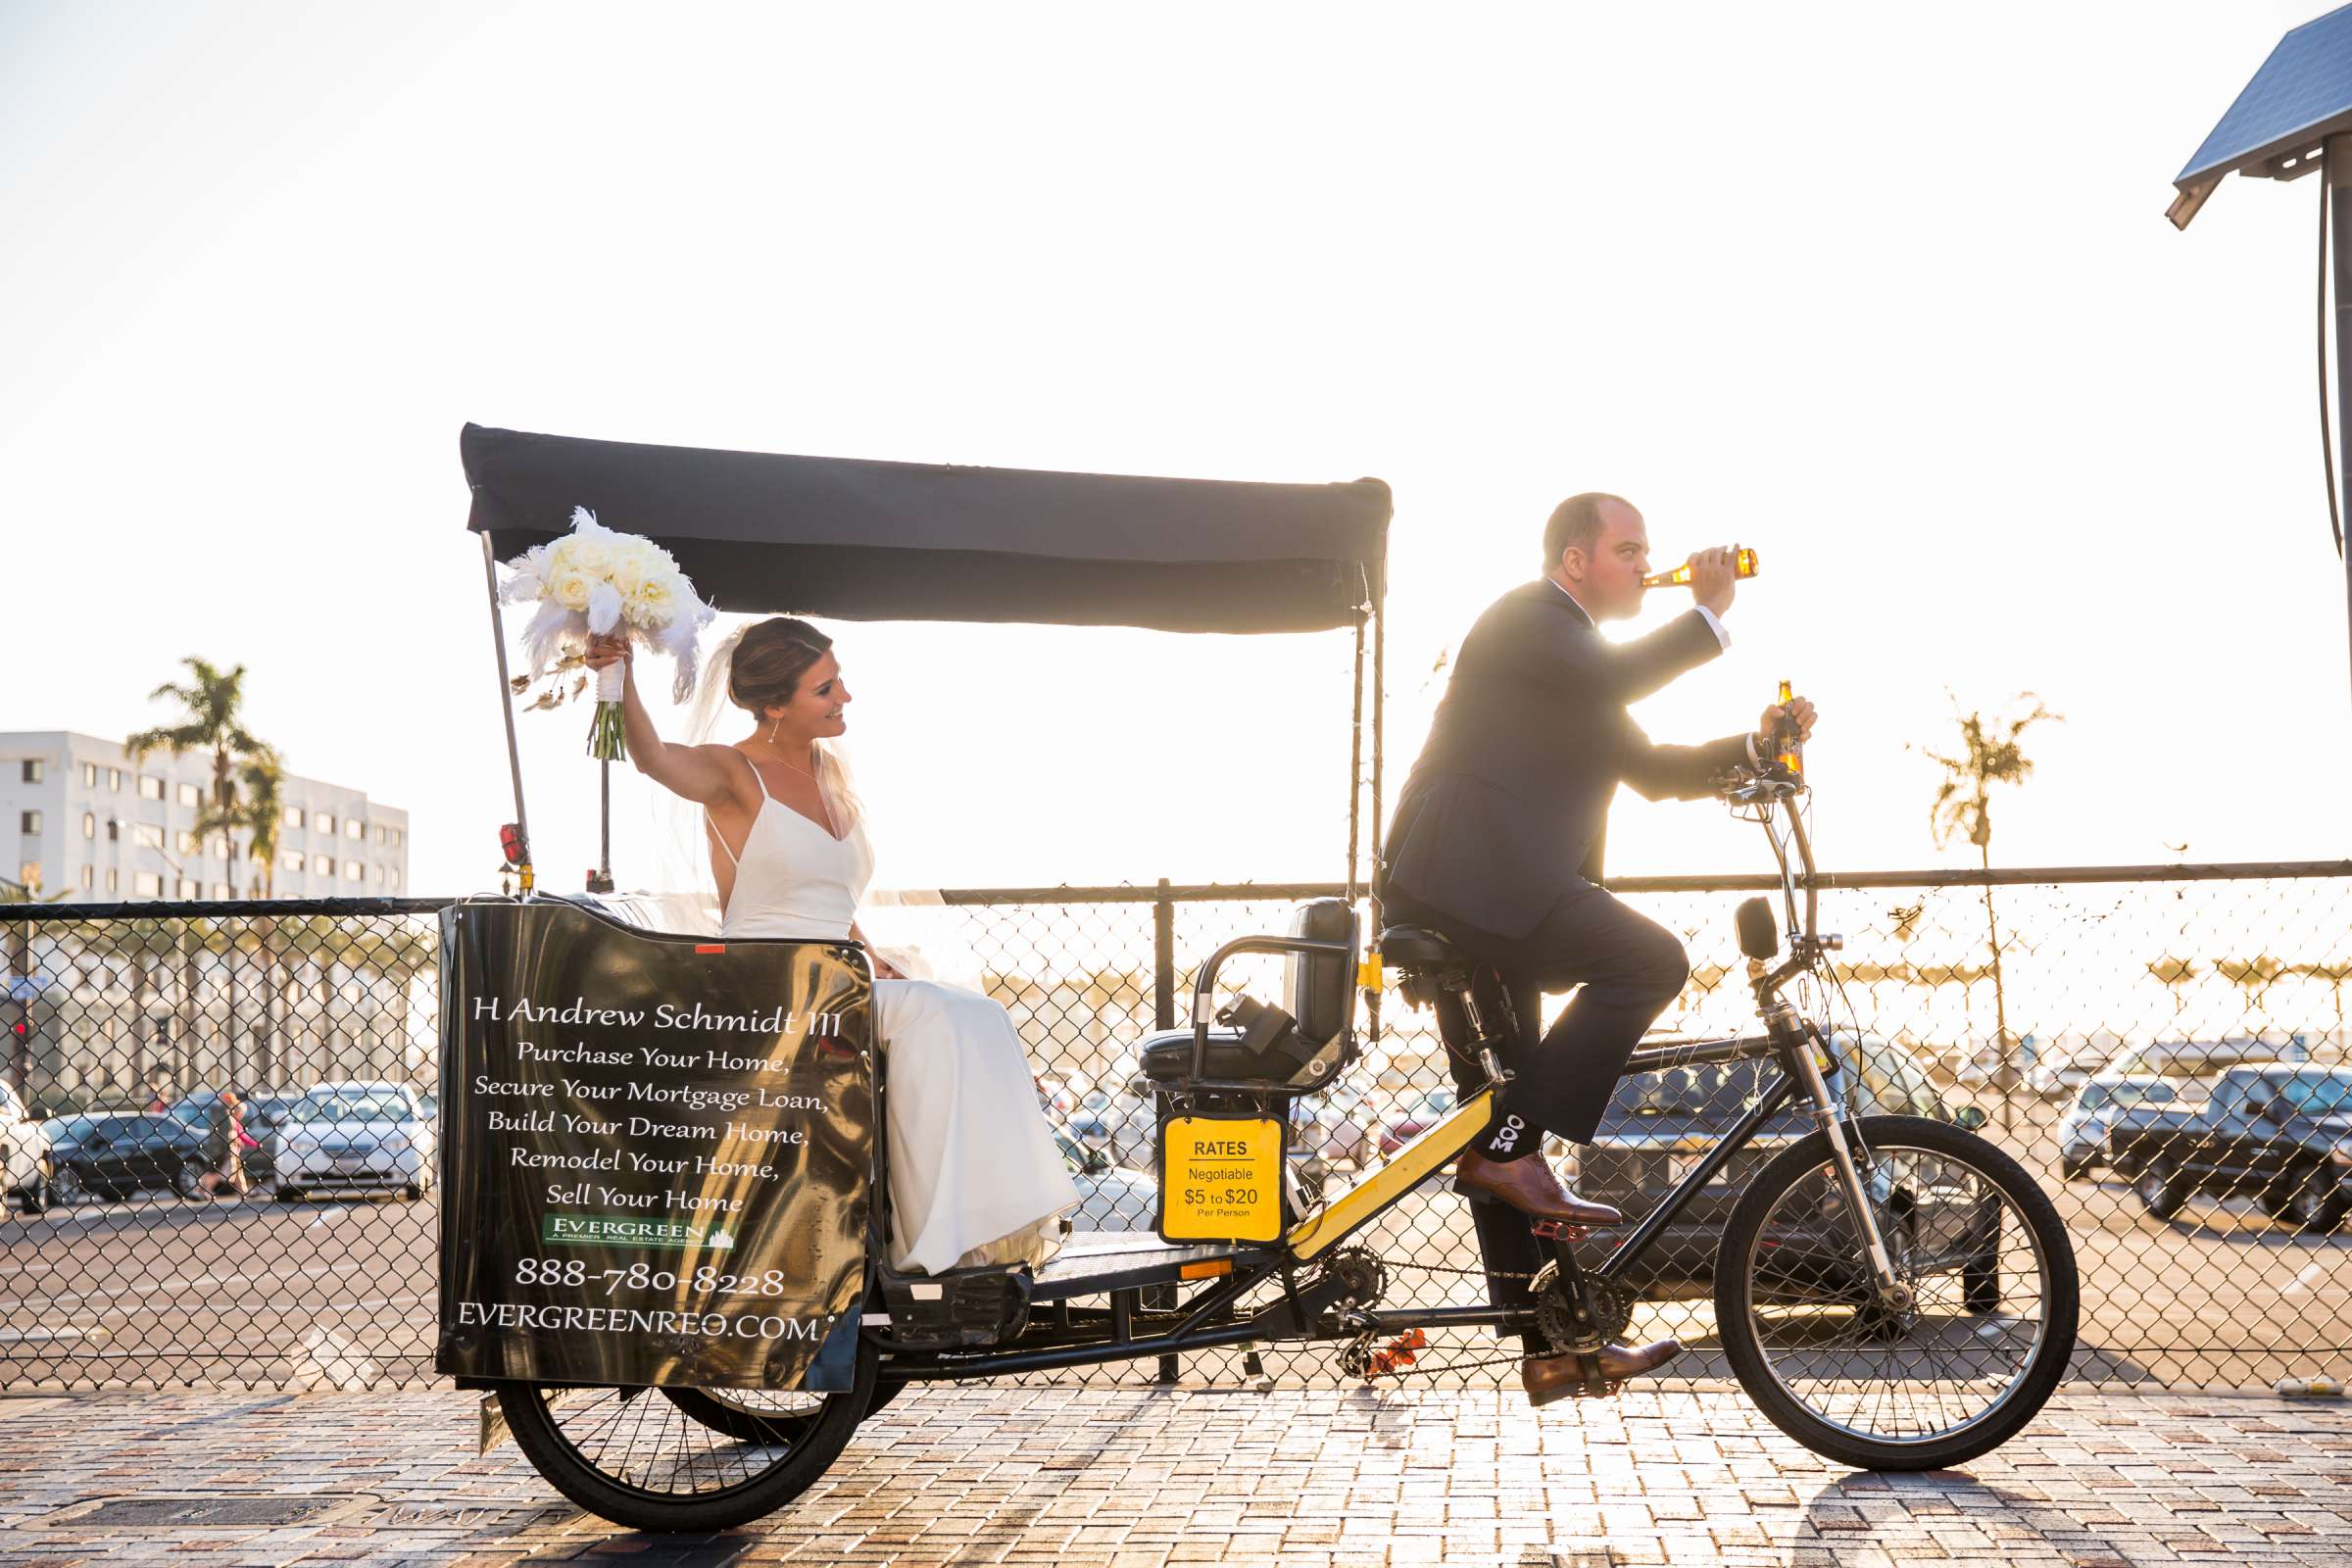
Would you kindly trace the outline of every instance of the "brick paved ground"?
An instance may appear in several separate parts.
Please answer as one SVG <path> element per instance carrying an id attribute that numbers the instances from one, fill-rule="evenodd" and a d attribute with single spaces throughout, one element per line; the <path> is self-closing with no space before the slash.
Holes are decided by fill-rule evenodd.
<path id="1" fill-rule="evenodd" d="M 1658 1394 L 1535 1412 L 1495 1394 L 975 1389 L 912 1393 L 866 1426 L 828 1477 L 792 1508 L 750 1530 L 700 1540 L 623 1534 L 555 1498 L 511 1446 L 474 1455 L 474 1401 L 461 1395 L 112 1395 L 0 1399 L 0 1568 L 89 1562 L 203 1564 L 513 1563 L 526 1558 L 641 1559 L 666 1564 L 1015 1562 L 1097 1568 L 1200 1563 L 1282 1565 L 1995 1562 L 2098 1565 L 2235 1560 L 2282 1564 L 2352 1563 L 2352 1408 L 2257 1396 L 2117 1396 L 2065 1398 L 2005 1449 L 1960 1472 L 1882 1478 L 1830 1466 L 1779 1437 L 1736 1394 Z M 193 1526 L 170 1521 L 180 1497 L 317 1510 L 294 1523 Z"/>

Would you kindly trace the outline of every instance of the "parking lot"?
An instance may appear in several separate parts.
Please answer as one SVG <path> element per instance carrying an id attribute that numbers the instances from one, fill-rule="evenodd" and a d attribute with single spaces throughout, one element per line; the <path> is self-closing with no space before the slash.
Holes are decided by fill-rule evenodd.
<path id="1" fill-rule="evenodd" d="M 191 1383 L 297 1388 L 348 1388 L 429 1377 L 436 1295 L 437 1202 L 376 1198 L 279 1204 L 260 1198 L 192 1201 L 149 1192 L 122 1203 L 86 1203 L 0 1221 L 0 1383 L 9 1388 L 94 1384 L 154 1388 Z M 2075 1246 L 2085 1288 L 2078 1371 L 2118 1380 L 2254 1387 L 2287 1376 L 2345 1369 L 2301 1348 L 2343 1345 L 2352 1321 L 2352 1235 L 2308 1236 L 2263 1216 L 2248 1200 L 2196 1200 L 2170 1221 L 2155 1220 L 2112 1173 L 2062 1181 L 2052 1140 L 2044 1133 L 2019 1150 L 2057 1201 Z M 1443 1271 L 1477 1266 L 1465 1206 L 1435 1182 L 1389 1212 L 1368 1238 L 1392 1266 L 1392 1300 L 1474 1300 L 1480 1282 Z M 1702 1348 L 1677 1369 L 1692 1377 L 1716 1374 L 1709 1304 L 1693 1300 L 1647 1304 L 1636 1315 L 1636 1334 L 1674 1332 Z M 1148 1181 L 1122 1176 L 1116 1193 L 1090 1200 L 1088 1224 L 1149 1228 Z M 1266 1355 L 1267 1371 L 1308 1382 L 1337 1376 L 1331 1348 Z M 1425 1363 L 1491 1359 L 1498 1349 L 1483 1333 L 1445 1338 Z M 1238 1359 L 1210 1353 L 1187 1360 L 1187 1378 L 1239 1377 Z M 1095 1380 L 1150 1376 L 1148 1366 L 1093 1372 Z M 1496 1375 L 1491 1364 L 1461 1374 L 1480 1381 Z"/>

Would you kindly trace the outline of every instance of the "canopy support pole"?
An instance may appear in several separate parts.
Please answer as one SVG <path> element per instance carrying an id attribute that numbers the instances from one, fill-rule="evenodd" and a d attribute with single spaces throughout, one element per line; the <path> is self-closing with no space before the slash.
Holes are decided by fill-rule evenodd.
<path id="1" fill-rule="evenodd" d="M 507 654 L 495 570 L 495 561 L 490 535 L 483 531 L 481 540 L 499 686 L 500 707 L 504 722 L 521 857 L 518 872 L 519 887 L 526 896 L 532 892 L 535 884 Z"/>
<path id="2" fill-rule="evenodd" d="M 1366 636 L 1366 610 L 1359 609 L 1353 619 L 1352 699 L 1350 738 L 1350 778 L 1347 856 L 1346 899 L 1351 907 L 1357 896 L 1360 864 L 1359 848 L 1360 812 L 1364 781 L 1363 762 L 1363 722 Z"/>
<path id="3" fill-rule="evenodd" d="M 1372 952 L 1384 925 L 1381 900 L 1377 891 L 1384 848 L 1385 665 L 1385 585 L 1372 596 L 1373 629 L 1372 763 L 1371 787 L 1372 807 L 1371 842 L 1372 883 L 1368 906 L 1370 933 L 1366 946 Z M 1381 990 L 1372 991 L 1369 1002 L 1369 1040 L 1375 1048 L 1382 1041 Z"/>
<path id="4" fill-rule="evenodd" d="M 2352 440 L 2346 420 L 2352 419 L 2352 133 L 2329 136 L 2325 143 L 2324 173 L 2329 210 L 2332 271 L 2337 410 L 2337 438 L 2342 456 L 2336 473 L 2340 496 L 2339 514 L 2352 526 Z M 2352 548 L 2344 550 L 2348 612 L 2352 614 Z"/>

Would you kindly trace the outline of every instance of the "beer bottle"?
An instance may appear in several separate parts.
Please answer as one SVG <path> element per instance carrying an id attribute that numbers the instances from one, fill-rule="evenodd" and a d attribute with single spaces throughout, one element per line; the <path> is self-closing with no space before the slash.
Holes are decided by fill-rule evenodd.
<path id="1" fill-rule="evenodd" d="M 1646 588 L 1686 585 L 1691 580 L 1691 568 L 1688 563 L 1668 570 L 1652 574 L 1642 579 L 1642 586 Z M 1752 578 L 1758 574 L 1757 552 L 1751 548 L 1741 548 L 1737 552 L 1735 576 L 1739 579 Z"/>
<path id="2" fill-rule="evenodd" d="M 1792 772 L 1801 775 L 1803 770 L 1802 747 L 1796 720 L 1786 711 L 1793 699 L 1792 683 L 1784 678 L 1779 684 L 1776 702 L 1784 710 L 1784 715 L 1776 726 L 1777 760 Z"/>

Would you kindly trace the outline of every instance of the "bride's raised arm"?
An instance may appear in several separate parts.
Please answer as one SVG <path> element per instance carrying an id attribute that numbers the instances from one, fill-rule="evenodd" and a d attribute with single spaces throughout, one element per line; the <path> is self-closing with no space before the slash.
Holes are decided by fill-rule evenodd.
<path id="1" fill-rule="evenodd" d="M 585 661 L 590 670 L 602 669 L 618 659 L 626 668 L 622 706 L 628 759 L 637 770 L 683 798 L 707 806 L 741 796 L 743 767 L 729 766 L 723 755 L 729 748 L 712 745 L 682 745 L 665 742 L 660 735 L 636 688 L 629 641 L 622 637 L 593 637 Z"/>

